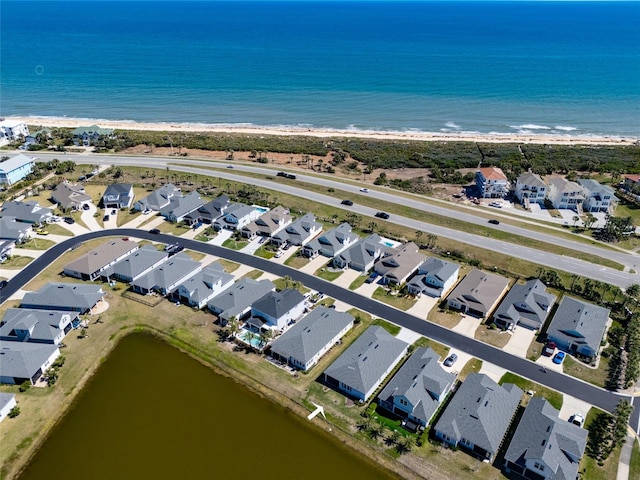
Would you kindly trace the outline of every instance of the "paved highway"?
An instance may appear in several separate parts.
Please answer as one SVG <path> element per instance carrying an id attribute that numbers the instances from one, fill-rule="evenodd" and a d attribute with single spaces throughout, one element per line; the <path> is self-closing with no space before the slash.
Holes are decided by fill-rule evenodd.
<path id="1" fill-rule="evenodd" d="M 496 348 L 421 319 L 343 288 L 319 278 L 256 256 L 193 240 L 180 238 L 178 242 L 189 249 L 231 260 L 281 277 L 287 275 L 312 289 L 323 292 L 336 299 L 373 314 L 439 342 L 459 349 L 475 357 L 492 363 L 536 382 L 577 398 L 607 411 L 613 411 L 622 396 L 550 370 L 542 372 L 539 366 L 529 360 L 517 357 Z M 91 239 L 109 236 L 127 236 L 168 243 L 176 243 L 176 236 L 161 234 L 152 234 L 144 230 L 132 229 L 113 229 L 93 232 L 70 239 L 56 245 L 32 262 L 13 278 L 0 293 L 0 304 L 22 287 L 74 245 Z M 638 429 L 638 409 L 634 409 L 631 425 Z"/>

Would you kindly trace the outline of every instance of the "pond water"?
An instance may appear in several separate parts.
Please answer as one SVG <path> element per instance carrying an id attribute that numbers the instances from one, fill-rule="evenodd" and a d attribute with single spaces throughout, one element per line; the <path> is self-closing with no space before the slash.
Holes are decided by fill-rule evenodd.
<path id="1" fill-rule="evenodd" d="M 152 335 L 134 334 L 123 339 L 78 396 L 69 413 L 52 432 L 19 478 L 23 480 L 34 479 L 151 479 L 248 478 L 277 479 L 325 479 L 329 478 L 372 479 L 394 478 L 362 459 L 329 436 L 309 427 L 306 422 L 283 407 L 261 398 L 232 380 L 220 375 Z"/>

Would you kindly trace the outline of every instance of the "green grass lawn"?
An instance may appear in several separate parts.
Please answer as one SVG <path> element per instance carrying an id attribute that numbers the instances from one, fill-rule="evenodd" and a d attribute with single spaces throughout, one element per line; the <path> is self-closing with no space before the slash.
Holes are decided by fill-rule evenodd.
<path id="1" fill-rule="evenodd" d="M 381 319 L 377 319 L 372 322 L 372 325 L 376 325 L 382 327 L 392 335 L 397 336 L 401 330 L 401 327 Z"/>
<path id="2" fill-rule="evenodd" d="M 239 250 L 245 247 L 249 242 L 245 240 L 236 240 L 233 238 L 231 238 L 223 242 L 222 246 L 231 249 L 235 250 Z"/>
<path id="3" fill-rule="evenodd" d="M 362 274 L 356 278 L 350 285 L 349 288 L 350 290 L 354 290 L 358 288 L 363 285 L 368 277 L 368 275 L 364 274 Z"/>
<path id="4" fill-rule="evenodd" d="M 24 267 L 34 260 L 32 257 L 14 255 L 4 262 L 5 263 L 0 264 L 0 268 L 9 269 L 20 269 Z"/>
<path id="5" fill-rule="evenodd" d="M 536 396 L 542 396 L 555 408 L 559 410 L 561 409 L 563 402 L 563 395 L 556 391 L 548 388 L 509 372 L 506 372 L 499 381 L 499 384 L 510 383 L 514 384 L 520 388 L 525 392 L 529 391 L 533 391 Z"/>
<path id="6" fill-rule="evenodd" d="M 331 270 L 326 265 L 315 271 L 314 275 L 327 281 L 332 282 L 342 275 L 345 272 L 342 270 Z"/>
<path id="7" fill-rule="evenodd" d="M 244 275 L 243 274 L 242 278 L 247 278 L 251 279 L 256 280 L 262 276 L 263 272 L 260 270 L 255 269 L 248 272 Z"/>
<path id="8" fill-rule="evenodd" d="M 448 356 L 450 349 L 450 347 L 434 341 L 425 337 L 421 337 L 413 344 L 415 348 L 422 347 L 428 347 L 432 349 L 440 355 L 440 359 L 442 360 Z"/>
<path id="9" fill-rule="evenodd" d="M 401 310 L 405 311 L 413 306 L 416 302 L 415 298 L 406 296 L 398 295 L 390 295 L 383 287 L 379 287 L 373 292 L 372 298 L 392 306 Z"/>
<path id="10" fill-rule="evenodd" d="M 511 337 L 511 335 L 497 328 L 492 330 L 489 326 L 483 323 L 476 329 L 474 337 L 476 339 L 499 348 L 503 348 L 507 344 Z"/>
<path id="11" fill-rule="evenodd" d="M 141 215 L 143 213 L 131 209 L 129 210 L 119 210 L 117 214 L 117 226 L 120 227 L 126 224 Z"/>
<path id="12" fill-rule="evenodd" d="M 581 472 L 581 478 L 592 480 L 610 480 L 616 478 L 618 467 L 621 448 L 617 447 L 605 461 L 603 465 L 598 465 L 597 461 L 585 454 L 580 463 L 579 472 Z M 599 409 L 592 407 L 587 414 L 585 422 L 584 428 L 588 430 L 591 423 L 599 413 L 603 413 Z M 629 476 L 629 479 L 637 477 Z"/>
<path id="13" fill-rule="evenodd" d="M 297 254 L 288 258 L 284 263 L 286 265 L 292 268 L 299 269 L 300 269 L 305 266 L 309 263 L 309 259 L 305 257 L 298 254 Z"/>
<path id="14" fill-rule="evenodd" d="M 176 236 L 180 236 L 189 230 L 188 226 L 181 224 L 172 223 L 165 221 L 161 223 L 156 227 L 163 233 L 170 234 Z"/>
<path id="15" fill-rule="evenodd" d="M 599 359 L 599 364 L 597 369 L 592 368 L 587 366 L 581 362 L 567 355 L 563 363 L 563 371 L 564 373 L 603 388 L 607 378 L 607 373 L 609 361 L 608 359 L 601 356 Z"/>
<path id="16" fill-rule="evenodd" d="M 273 258 L 275 256 L 275 252 L 274 250 L 265 248 L 265 245 L 261 245 L 254 253 L 254 255 L 255 255 L 262 258 L 269 259 Z"/>
<path id="17" fill-rule="evenodd" d="M 238 269 L 240 266 L 240 264 L 224 259 L 219 259 L 218 262 L 219 263 L 224 267 L 224 269 L 227 273 L 231 273 Z"/>
<path id="18" fill-rule="evenodd" d="M 458 380 L 463 381 L 471 373 L 477 373 L 480 371 L 483 362 L 480 360 L 475 358 L 471 358 L 464 366 L 460 371 L 458 375 Z"/>
<path id="19" fill-rule="evenodd" d="M 629 477 L 630 479 L 635 478 L 640 478 L 640 444 L 637 437 L 634 442 L 631 459 L 630 466 Z"/>
<path id="20" fill-rule="evenodd" d="M 47 250 L 56 244 L 54 241 L 46 239 L 39 235 L 35 235 L 24 243 L 15 246 L 16 249 L 43 250 Z"/>
<path id="21" fill-rule="evenodd" d="M 65 228 L 55 223 L 45 225 L 45 229 L 51 234 L 65 236 L 75 236 L 72 232 Z"/>

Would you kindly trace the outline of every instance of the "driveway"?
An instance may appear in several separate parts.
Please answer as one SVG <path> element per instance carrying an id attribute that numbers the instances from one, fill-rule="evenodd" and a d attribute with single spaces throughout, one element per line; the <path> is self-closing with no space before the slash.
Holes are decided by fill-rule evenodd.
<path id="1" fill-rule="evenodd" d="M 452 329 L 453 331 L 466 336 L 473 338 L 475 337 L 475 333 L 477 329 L 482 323 L 483 319 L 473 317 L 466 315 L 462 315 L 461 321 L 454 327 Z"/>
<path id="2" fill-rule="evenodd" d="M 489 362 L 483 361 L 482 366 L 479 373 L 485 374 L 498 383 L 502 377 L 508 370 L 504 368 L 500 367 Z"/>
<path id="3" fill-rule="evenodd" d="M 232 237 L 234 232 L 230 230 L 222 230 L 216 235 L 217 236 L 208 242 L 209 244 L 221 246 L 224 242 Z"/>
<path id="4" fill-rule="evenodd" d="M 84 222 L 91 231 L 96 231 L 102 229 L 102 228 L 98 223 L 94 215 L 98 210 L 95 204 L 89 204 L 89 210 L 83 210 L 81 216 L 82 221 Z"/>
<path id="5" fill-rule="evenodd" d="M 472 360 L 473 356 L 469 354 L 455 348 L 451 348 L 444 358 L 441 358 L 443 362 L 450 354 L 454 353 L 458 356 L 457 360 L 453 365 L 449 366 L 445 366 L 444 363 L 441 364 L 442 368 L 447 372 L 455 373 L 457 375 L 461 371 L 468 361 Z"/>
<path id="6" fill-rule="evenodd" d="M 352 269 L 346 269 L 343 274 L 338 277 L 333 283 L 342 287 L 348 289 L 351 284 L 361 275 L 365 275 L 360 272 Z"/>
<path id="7" fill-rule="evenodd" d="M 377 282 L 381 281 L 379 277 L 377 280 L 371 283 L 365 283 L 353 291 L 363 296 L 371 298 L 376 289 L 382 285 Z"/>
<path id="8" fill-rule="evenodd" d="M 563 373 L 563 364 L 556 364 L 552 362 L 553 356 L 547 356 L 541 355 L 535 363 L 547 369 L 562 373 Z"/>
<path id="9" fill-rule="evenodd" d="M 317 257 L 313 259 L 306 265 L 299 270 L 308 274 L 312 274 L 324 266 L 328 263 L 330 259 L 322 255 L 318 255 Z"/>
<path id="10" fill-rule="evenodd" d="M 193 239 L 198 235 L 204 231 L 204 230 L 209 226 L 204 224 L 197 228 L 198 229 L 191 228 L 183 233 L 180 237 L 185 238 Z"/>
<path id="11" fill-rule="evenodd" d="M 119 211 L 116 209 L 105 209 L 104 212 L 104 216 L 109 215 L 109 219 L 108 220 L 104 222 L 104 229 L 113 229 L 118 228 L 117 223 L 117 216 Z M 116 212 L 114 213 L 111 212 Z"/>
<path id="12" fill-rule="evenodd" d="M 13 255 L 20 256 L 22 256 L 34 258 L 38 258 L 43 255 L 46 251 L 47 250 L 39 250 L 25 249 L 17 248 L 13 250 Z M 65 237 L 65 240 L 69 238 Z"/>
<path id="13" fill-rule="evenodd" d="M 591 407 L 589 403 L 583 401 L 569 395 L 563 394 L 563 403 L 559 414 L 559 418 L 563 420 L 567 420 L 576 413 L 582 414 L 585 419 L 587 414 Z"/>
<path id="14" fill-rule="evenodd" d="M 73 236 L 76 236 L 84 234 L 89 233 L 90 230 L 76 222 L 72 224 L 69 224 L 63 221 L 56 224 L 68 230 L 73 233 Z M 95 230 L 100 230 L 103 228 L 99 227 Z M 95 219 L 92 219 L 95 223 Z"/>
<path id="15" fill-rule="evenodd" d="M 149 215 L 154 214 L 156 212 L 152 212 L 146 215 L 141 213 L 131 220 L 122 226 L 122 228 L 137 228 L 143 223 L 149 219 Z"/>
<path id="16" fill-rule="evenodd" d="M 258 236 L 252 240 L 244 247 L 240 250 L 244 253 L 251 254 L 252 256 L 255 252 L 255 251 L 259 249 L 261 245 L 263 245 L 267 240 L 262 237 Z M 260 243 L 260 239 L 264 239 L 262 243 Z"/>
<path id="17" fill-rule="evenodd" d="M 422 337 L 421 335 L 409 329 L 405 328 L 401 328 L 400 332 L 396 336 L 396 338 L 405 342 L 411 345 L 417 340 Z"/>
<path id="18" fill-rule="evenodd" d="M 536 332 L 532 330 L 522 327 L 517 327 L 512 333 L 508 343 L 503 348 L 503 350 L 509 353 L 525 358 L 528 349 L 531 343 L 536 338 Z"/>
<path id="19" fill-rule="evenodd" d="M 432 297 L 428 295 L 423 294 L 411 308 L 407 310 L 407 314 L 413 315 L 419 318 L 426 319 L 428 314 L 432 309 L 435 306 L 439 303 L 440 299 Z"/>
<path id="20" fill-rule="evenodd" d="M 278 258 L 272 257 L 271 260 L 272 262 L 283 265 L 288 259 L 296 255 L 300 248 L 301 247 L 295 247 L 291 246 L 288 250 L 279 250 L 283 252 L 282 256 Z"/>

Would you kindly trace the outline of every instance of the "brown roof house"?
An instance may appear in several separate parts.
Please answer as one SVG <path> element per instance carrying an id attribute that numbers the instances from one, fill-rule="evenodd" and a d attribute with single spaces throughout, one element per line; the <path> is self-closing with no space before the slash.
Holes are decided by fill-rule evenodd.
<path id="1" fill-rule="evenodd" d="M 451 308 L 476 317 L 483 318 L 488 317 L 508 289 L 509 284 L 509 280 L 503 277 L 476 269 L 473 269 L 455 288 L 447 298 L 447 305 Z"/>

